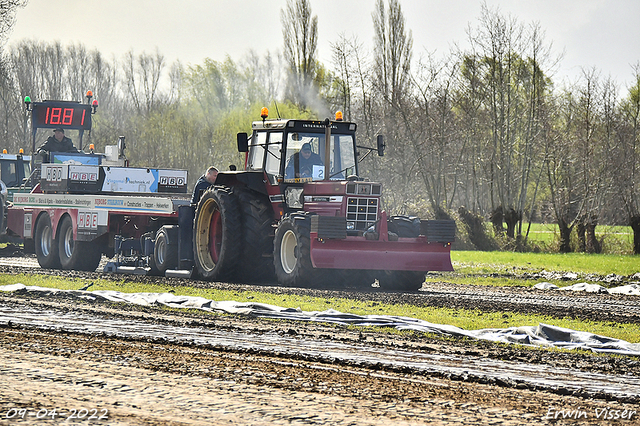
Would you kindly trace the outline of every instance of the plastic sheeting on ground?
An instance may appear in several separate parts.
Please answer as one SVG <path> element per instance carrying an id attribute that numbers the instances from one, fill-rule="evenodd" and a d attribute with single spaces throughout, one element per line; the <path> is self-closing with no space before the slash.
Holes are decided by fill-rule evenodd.
<path id="1" fill-rule="evenodd" d="M 634 283 L 607 289 L 607 288 L 597 284 L 591 284 L 584 282 L 574 284 L 570 286 L 560 287 L 549 282 L 540 282 L 532 287 L 536 289 L 547 290 L 580 291 L 582 291 L 591 293 L 610 294 L 640 295 L 640 285 Z"/>
<path id="2" fill-rule="evenodd" d="M 186 308 L 237 314 L 247 314 L 253 316 L 288 320 L 324 322 L 347 325 L 391 327 L 400 330 L 410 330 L 508 343 L 552 347 L 567 349 L 582 349 L 605 353 L 614 353 L 624 355 L 640 356 L 640 345 L 595 334 L 557 327 L 541 323 L 537 326 L 526 326 L 497 329 L 466 330 L 450 325 L 433 324 L 425 321 L 408 317 L 381 315 L 359 315 L 344 313 L 330 309 L 325 311 L 303 311 L 298 308 L 285 308 L 267 304 L 230 301 L 215 301 L 200 297 L 174 295 L 169 293 L 124 293 L 116 291 L 105 291 L 64 290 L 17 284 L 0 286 L 0 291 L 11 292 L 38 292 L 61 295 L 94 301 L 107 301 L 129 303 L 145 306 L 165 306 L 173 308 Z"/>

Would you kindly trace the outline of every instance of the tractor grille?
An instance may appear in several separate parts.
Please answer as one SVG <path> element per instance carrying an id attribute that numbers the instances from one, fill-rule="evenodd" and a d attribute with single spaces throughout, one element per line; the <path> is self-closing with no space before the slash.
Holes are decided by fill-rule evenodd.
<path id="1" fill-rule="evenodd" d="M 349 197 L 347 200 L 347 222 L 355 222 L 355 230 L 360 231 L 365 231 L 375 223 L 378 217 L 378 198 L 363 198 Z"/>

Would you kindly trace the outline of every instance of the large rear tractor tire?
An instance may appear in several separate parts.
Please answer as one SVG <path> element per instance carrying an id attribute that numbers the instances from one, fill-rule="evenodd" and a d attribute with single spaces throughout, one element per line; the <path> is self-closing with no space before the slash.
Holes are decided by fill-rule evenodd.
<path id="1" fill-rule="evenodd" d="M 237 276 L 237 269 L 241 259 L 242 243 L 242 230 L 239 204 L 236 196 L 230 188 L 215 186 L 203 194 L 199 202 L 195 213 L 193 235 L 193 245 L 195 268 L 198 277 L 207 280 L 235 280 Z"/>
<path id="2" fill-rule="evenodd" d="M 283 218 L 276 229 L 274 241 L 274 261 L 275 271 L 278 282 L 285 286 L 292 287 L 317 287 L 320 282 L 320 272 L 313 268 L 310 257 L 310 215 L 302 213 L 294 213 Z"/>
<path id="3" fill-rule="evenodd" d="M 47 269 L 60 269 L 60 259 L 58 255 L 58 243 L 55 237 L 55 233 L 53 229 L 49 215 L 46 212 L 39 217 L 36 225 L 35 240 L 35 250 L 37 259 L 40 266 Z"/>
<path id="4" fill-rule="evenodd" d="M 154 259 L 153 265 L 159 275 L 164 275 L 167 270 L 176 268 L 178 264 L 178 244 L 169 244 L 169 240 L 167 232 L 164 228 L 160 228 L 157 233 L 154 246 L 153 261 Z"/>
<path id="5" fill-rule="evenodd" d="M 243 259 L 248 260 L 240 272 L 240 279 L 244 282 L 275 282 L 275 275 L 273 257 L 274 223 L 273 210 L 267 196 L 248 189 L 236 189 L 242 214 L 243 238 Z"/>
<path id="6" fill-rule="evenodd" d="M 101 259 L 101 252 L 100 247 L 97 243 L 88 241 L 75 241 L 73 234 L 73 226 L 71 216 L 65 216 L 63 219 L 59 228 L 58 239 L 58 250 L 60 261 L 60 266 L 64 269 L 68 270 L 91 271 L 95 271 L 99 264 Z"/>
<path id="7" fill-rule="evenodd" d="M 406 271 L 380 271 L 378 278 L 380 288 L 386 290 L 409 291 L 418 291 L 422 286 L 425 280 L 426 272 Z"/>

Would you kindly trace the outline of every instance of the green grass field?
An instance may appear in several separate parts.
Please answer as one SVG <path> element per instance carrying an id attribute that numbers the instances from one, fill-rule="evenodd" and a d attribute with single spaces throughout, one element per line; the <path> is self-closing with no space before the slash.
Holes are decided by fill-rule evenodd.
<path id="1" fill-rule="evenodd" d="M 633 230 L 628 226 L 608 226 L 602 225 L 596 227 L 596 236 L 603 244 L 604 253 L 623 254 L 631 254 L 633 250 Z M 547 251 L 551 251 L 559 243 L 559 233 L 557 224 L 550 224 L 532 223 L 528 238 L 532 242 L 537 244 Z M 522 235 L 526 235 L 528 224 L 523 224 Z M 574 232 L 572 235 L 573 241 L 577 245 L 577 237 Z"/>
<path id="2" fill-rule="evenodd" d="M 511 272 L 538 272 L 542 270 L 554 271 L 592 273 L 602 275 L 616 274 L 628 276 L 640 271 L 640 256 L 628 255 L 600 254 L 572 253 L 561 254 L 557 253 L 528 253 L 508 252 L 452 251 L 451 256 L 456 272 L 471 274 L 485 274 Z"/>

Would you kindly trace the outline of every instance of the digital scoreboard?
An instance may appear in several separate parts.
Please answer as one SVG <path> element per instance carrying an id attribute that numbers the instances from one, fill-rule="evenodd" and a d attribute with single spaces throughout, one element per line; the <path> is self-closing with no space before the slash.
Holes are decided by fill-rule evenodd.
<path id="1" fill-rule="evenodd" d="M 50 102 L 46 102 L 33 103 L 32 108 L 32 128 L 55 128 L 89 130 L 91 129 L 91 105 L 72 102 L 64 102 L 58 101 Z"/>

